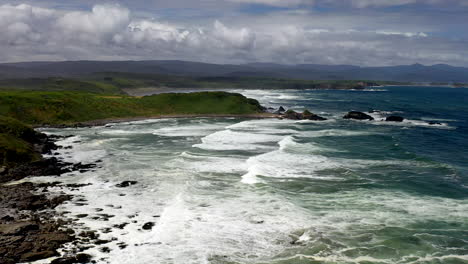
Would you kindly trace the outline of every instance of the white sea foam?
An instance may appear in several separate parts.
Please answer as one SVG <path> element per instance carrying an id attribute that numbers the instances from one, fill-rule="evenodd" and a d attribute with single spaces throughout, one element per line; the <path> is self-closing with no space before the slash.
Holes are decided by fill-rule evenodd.
<path id="1" fill-rule="evenodd" d="M 338 129 L 324 129 L 326 130 L 307 131 L 303 132 L 300 134 L 301 136 L 312 137 L 334 137 L 353 136 L 363 136 L 376 135 L 380 134 L 375 132 L 361 131 L 357 131 Z"/>
<path id="2" fill-rule="evenodd" d="M 258 176 L 277 178 L 311 178 L 333 180 L 340 179 L 332 176 L 327 177 L 317 176 L 315 172 L 326 169 L 336 168 L 341 165 L 321 155 L 307 155 L 288 153 L 281 150 L 277 150 L 249 158 L 247 161 L 248 167 L 248 172 L 242 176 L 242 182 L 244 183 L 251 184 L 259 182 Z"/>
<path id="3" fill-rule="evenodd" d="M 202 143 L 193 145 L 193 147 L 209 150 L 255 150 L 259 149 L 272 148 L 264 144 L 266 143 L 277 142 L 283 138 L 282 136 L 265 134 L 261 134 L 242 132 L 237 132 L 230 130 L 224 130 L 209 135 L 201 139 Z"/>
<path id="4" fill-rule="evenodd" d="M 154 130 L 151 134 L 157 135 L 173 137 L 188 136 L 204 136 L 209 134 L 224 127 L 224 125 L 220 124 L 194 124 L 192 125 L 184 125 L 165 127 Z"/>
<path id="5" fill-rule="evenodd" d="M 180 158 L 173 160 L 173 167 L 183 168 L 192 172 L 215 173 L 243 173 L 247 170 L 247 166 L 244 158 L 228 157 L 204 156 L 198 156 L 184 152 L 180 154 Z"/>
<path id="6" fill-rule="evenodd" d="M 70 173 L 59 178 L 62 183 L 90 183 L 93 184 L 79 189 L 55 188 L 57 192 L 63 191 L 75 195 L 75 200 L 57 207 L 60 212 L 71 211 L 71 217 L 84 213 L 89 215 L 74 222 L 71 227 L 77 231 L 97 230 L 101 239 L 116 240 L 104 245 L 112 250 L 108 253 L 100 252 L 100 246 L 86 250 L 99 263 L 128 264 L 137 262 L 141 264 L 164 263 L 267 263 L 290 258 L 288 254 L 323 262 L 348 262 L 379 261 L 385 263 L 408 262 L 396 255 L 388 259 L 371 256 L 349 256 L 344 252 L 355 249 L 360 240 L 349 242 L 352 237 L 370 236 L 363 244 L 369 248 L 392 237 L 380 235 L 374 231 L 390 227 L 412 227 L 425 221 L 465 223 L 468 218 L 468 204 L 466 200 L 420 195 L 388 189 L 348 188 L 335 192 L 292 192 L 284 186 L 254 186 L 242 183 L 255 183 L 264 180 L 292 181 L 302 178 L 311 178 L 311 187 L 322 188 L 318 182 L 327 181 L 338 184 L 347 175 L 321 172 L 329 169 L 366 168 L 383 165 L 415 167 L 414 161 L 349 159 L 337 158 L 328 152 L 339 151 L 312 141 L 317 137 L 332 136 L 360 136 L 377 134 L 371 131 L 354 131 L 342 129 L 329 129 L 301 132 L 301 124 L 271 120 L 256 120 L 237 123 L 226 129 L 224 124 L 215 124 L 198 120 L 187 123 L 176 123 L 163 127 L 158 124 L 142 124 L 139 128 L 123 126 L 115 129 L 173 134 L 177 132 L 178 125 L 188 127 L 185 136 L 193 129 L 192 137 L 174 142 L 170 138 L 156 139 L 143 145 L 134 138 L 118 134 L 102 134 L 110 128 L 97 128 L 93 130 L 76 130 L 79 136 L 63 140 L 60 144 L 73 146 L 74 150 L 60 150 L 64 156 L 71 155 L 77 161 L 103 158 L 102 168 L 92 173 Z M 427 255 L 428 261 L 445 261 L 450 255 L 442 252 L 438 257 Z M 127 188 L 117 188 L 116 184 L 126 180 L 135 180 L 139 182 Z M 255 154 L 248 152 L 233 155 L 229 152 L 216 151 L 225 148 L 233 150 L 256 150 Z M 153 230 L 141 230 L 145 222 L 155 222 Z M 35 181 L 56 181 L 56 177 L 37 177 Z M 74 204 L 79 197 L 85 199 L 87 204 L 80 206 Z M 114 215 L 108 221 L 98 218 L 100 214 Z M 311 254 L 309 249 L 317 245 L 317 254 Z M 122 229 L 112 227 L 123 223 L 129 223 Z M 118 248 L 121 241 L 128 246 L 124 249 Z M 465 261 L 465 256 L 451 255 Z M 202 143 L 195 144 L 200 136 Z M 96 207 L 104 210 L 97 213 Z M 199 130 L 212 134 L 202 134 Z M 111 228 L 109 234 L 105 228 Z"/>
<path id="7" fill-rule="evenodd" d="M 375 125 L 387 125 L 391 126 L 410 127 L 422 127 L 440 129 L 456 129 L 456 127 L 451 126 L 447 123 L 431 123 L 426 121 L 420 120 L 414 120 L 406 119 L 402 122 L 391 122 L 383 121 L 386 119 L 381 119 L 376 121 L 370 122 L 368 123 Z"/>

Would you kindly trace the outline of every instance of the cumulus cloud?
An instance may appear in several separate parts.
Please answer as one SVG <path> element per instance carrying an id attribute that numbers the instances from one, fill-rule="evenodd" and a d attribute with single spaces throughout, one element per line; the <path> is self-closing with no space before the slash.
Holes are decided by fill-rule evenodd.
<path id="1" fill-rule="evenodd" d="M 375 30 L 349 28 L 345 30 L 319 27 L 305 24 L 288 22 L 265 24 L 261 27 L 254 27 L 251 21 L 247 21 L 245 25 L 233 25 L 216 19 L 209 25 L 178 24 L 139 17 L 126 8 L 116 5 L 95 5 L 90 11 L 67 11 L 37 7 L 30 5 L 1 5 L 0 10 L 0 26 L 3 30 L 0 40 L 0 61 L 61 60 L 94 59 L 106 60 L 131 59 L 172 59 L 191 60 L 222 63 L 240 63 L 256 61 L 273 61 L 283 63 L 311 63 L 377 65 L 404 64 L 417 62 L 426 63 L 446 63 L 460 65 L 468 65 L 468 51 L 466 51 L 466 40 L 447 40 L 434 37 L 427 33 L 417 31 Z"/>

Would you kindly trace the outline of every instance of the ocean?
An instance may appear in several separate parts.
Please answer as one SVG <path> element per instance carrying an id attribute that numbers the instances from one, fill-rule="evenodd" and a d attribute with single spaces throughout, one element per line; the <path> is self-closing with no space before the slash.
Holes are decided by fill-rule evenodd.
<path id="1" fill-rule="evenodd" d="M 55 189 L 75 195 L 75 199 L 57 208 L 76 221 L 71 225 L 76 231 L 97 230 L 101 239 L 112 241 L 104 245 L 97 245 L 85 251 L 94 256 L 97 263 L 169 263 L 210 263 L 214 264 L 255 263 L 261 264 L 348 263 L 468 263 L 468 89 L 439 87 L 409 87 L 388 86 L 356 91 L 322 90 L 235 90 L 272 108 L 282 106 L 300 111 L 307 109 L 329 119 L 323 122 L 269 119 L 215 118 L 159 119 L 111 124 L 100 127 L 72 129 L 43 129 L 47 133 L 72 136 L 58 143 L 72 148 L 58 151 L 66 161 L 89 163 L 100 161 L 98 170 L 82 173 L 76 172 L 58 177 L 37 177 L 36 181 L 60 181 L 66 184 L 91 184 L 81 188 Z M 350 110 L 372 111 L 376 121 L 343 120 L 342 116 Z M 401 123 L 381 121 L 388 115 L 400 115 L 407 119 Z M 125 189 L 116 187 L 123 181 L 138 181 Z M 143 230 L 143 225 L 149 222 L 156 224 L 151 230 Z"/>

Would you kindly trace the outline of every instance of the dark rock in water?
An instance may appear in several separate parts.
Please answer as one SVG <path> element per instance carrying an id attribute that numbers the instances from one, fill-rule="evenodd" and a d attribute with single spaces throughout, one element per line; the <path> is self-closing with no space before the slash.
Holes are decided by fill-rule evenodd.
<path id="1" fill-rule="evenodd" d="M 116 187 L 123 188 L 128 187 L 132 185 L 134 185 L 138 183 L 137 181 L 124 181 L 121 183 L 116 185 Z"/>
<path id="2" fill-rule="evenodd" d="M 291 110 L 286 111 L 283 116 L 285 118 L 293 120 L 302 120 L 302 114 L 298 113 L 293 110 L 289 109 Z"/>
<path id="3" fill-rule="evenodd" d="M 85 172 L 89 170 L 97 167 L 97 165 L 95 164 L 88 164 L 76 163 L 78 164 L 73 164 L 72 170 L 74 171 Z"/>
<path id="4" fill-rule="evenodd" d="M 286 110 L 285 111 L 284 107 L 280 106 L 279 109 L 273 112 L 275 114 L 283 114 Z"/>
<path id="5" fill-rule="evenodd" d="M 119 229 L 123 229 L 129 224 L 127 223 L 121 223 L 123 224 L 119 224 L 112 226 Z"/>
<path id="6" fill-rule="evenodd" d="M 82 254 L 77 254 L 76 257 L 77 263 L 89 263 L 91 261 L 92 257 L 90 255 L 81 253 Z"/>
<path id="7" fill-rule="evenodd" d="M 18 180 L 28 176 L 35 176 L 54 175 L 58 176 L 64 173 L 70 172 L 71 171 L 65 167 L 72 165 L 69 163 L 61 162 L 55 158 L 49 158 L 51 159 L 46 159 L 38 161 L 20 165 L 16 167 L 9 169 L 8 174 L 2 177 L 0 181 L 4 182 L 12 180 Z"/>
<path id="8" fill-rule="evenodd" d="M 302 119 L 317 121 L 323 121 L 327 120 L 327 119 L 312 113 L 310 111 L 306 110 L 302 113 Z"/>
<path id="9" fill-rule="evenodd" d="M 351 111 L 342 118 L 346 119 L 350 119 L 363 120 L 374 120 L 374 118 L 373 117 L 362 112 L 355 111 Z"/>
<path id="10" fill-rule="evenodd" d="M 400 116 L 390 116 L 386 118 L 386 121 L 389 122 L 403 122 L 404 118 Z"/>
<path id="11" fill-rule="evenodd" d="M 310 112 L 311 111 L 306 110 L 302 113 L 298 113 L 292 110 L 289 110 L 285 112 L 285 113 L 282 117 L 287 119 L 296 120 L 306 120 L 323 121 L 328 119 L 319 116 Z"/>
<path id="12" fill-rule="evenodd" d="M 111 251 L 112 250 L 108 247 L 103 247 L 98 250 L 101 251 L 103 253 L 110 253 Z"/>
<path id="13" fill-rule="evenodd" d="M 144 224 L 142 228 L 144 230 L 150 230 L 154 227 L 155 223 L 151 222 L 148 222 Z"/>

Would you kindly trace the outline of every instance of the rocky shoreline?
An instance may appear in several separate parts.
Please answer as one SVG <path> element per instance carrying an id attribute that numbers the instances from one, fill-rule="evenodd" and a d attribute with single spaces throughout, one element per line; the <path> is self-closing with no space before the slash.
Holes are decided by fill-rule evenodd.
<path id="1" fill-rule="evenodd" d="M 56 176 L 73 171 L 87 171 L 97 166 L 93 164 L 74 164 L 63 162 L 55 158 L 44 158 L 38 161 L 23 164 L 10 168 L 3 168 L 0 172 L 0 264 L 8 264 L 29 262 L 54 257 L 62 255 L 57 251 L 65 244 L 74 241 L 80 236 L 66 226 L 71 220 L 57 213 L 54 209 L 61 204 L 74 198 L 62 192 L 49 192 L 48 188 L 59 186 L 59 182 L 35 184 L 27 181 L 26 177 L 33 176 Z M 37 133 L 34 146 L 34 151 L 41 155 L 50 154 L 61 147 L 53 143 L 61 138 Z M 71 257 L 55 259 L 52 263 L 89 263 L 90 257 L 76 252 L 71 252 Z"/>

